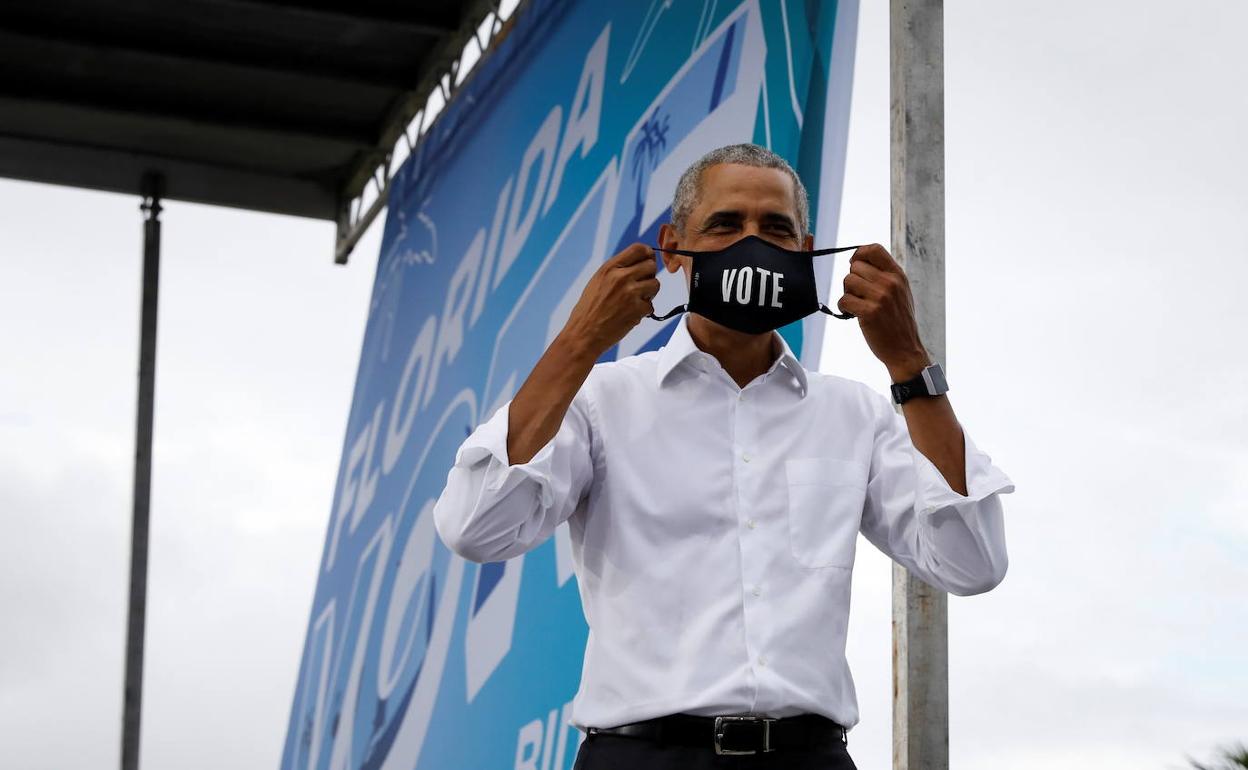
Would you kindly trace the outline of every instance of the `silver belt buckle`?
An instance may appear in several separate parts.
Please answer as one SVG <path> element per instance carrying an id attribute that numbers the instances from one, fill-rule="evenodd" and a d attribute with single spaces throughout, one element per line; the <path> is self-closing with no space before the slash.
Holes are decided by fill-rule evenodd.
<path id="1" fill-rule="evenodd" d="M 717 755 L 751 755 L 757 753 L 755 749 L 745 750 L 724 749 L 721 744 L 725 733 L 725 724 L 734 722 L 738 723 L 742 722 L 763 723 L 763 752 L 770 752 L 774 750 L 770 744 L 770 724 L 776 720 L 772 718 L 753 716 L 716 716 L 714 726 L 714 748 Z"/>

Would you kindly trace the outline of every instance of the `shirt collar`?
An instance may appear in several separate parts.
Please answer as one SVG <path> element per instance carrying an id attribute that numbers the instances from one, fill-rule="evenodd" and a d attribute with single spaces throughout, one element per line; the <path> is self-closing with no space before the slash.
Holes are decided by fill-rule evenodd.
<path id="1" fill-rule="evenodd" d="M 683 361 L 691 356 L 701 352 L 692 339 L 687 327 L 689 314 L 685 313 L 678 322 L 668 342 L 660 349 L 657 370 L 657 383 L 661 388 L 672 371 Z M 773 355 L 778 351 L 778 359 L 772 367 L 782 366 L 790 372 L 796 381 L 801 397 L 805 396 L 808 389 L 807 372 L 782 336 L 778 332 L 772 331 Z"/>

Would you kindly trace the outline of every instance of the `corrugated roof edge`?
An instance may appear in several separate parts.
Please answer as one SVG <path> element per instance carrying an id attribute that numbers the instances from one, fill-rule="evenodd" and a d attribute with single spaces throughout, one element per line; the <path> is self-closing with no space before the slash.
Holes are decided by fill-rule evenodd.
<path id="1" fill-rule="evenodd" d="M 381 146 L 392 148 L 361 164 L 342 192 L 338 208 L 335 261 L 344 265 L 358 240 L 386 206 L 394 181 L 413 165 L 413 159 L 428 155 L 435 132 L 444 132 L 454 116 L 473 100 L 460 97 L 466 89 L 475 94 L 482 84 L 496 80 L 500 69 L 510 56 L 506 54 L 533 33 L 531 27 L 544 16 L 551 6 L 561 4 L 565 0 L 523 0 L 488 42 L 487 48 L 462 83 L 451 89 L 451 97 L 439 115 L 418 137 L 410 155 L 397 170 L 389 168 L 395 146 L 402 141 L 412 122 L 423 110 L 442 80 L 453 73 L 467 43 L 490 14 L 497 11 L 497 1 L 480 0 L 472 8 L 459 30 L 444 43 L 437 57 L 439 64 L 430 69 L 420 84 L 388 120 Z M 377 195 L 366 210 L 362 205 L 369 182 L 377 186 Z"/>

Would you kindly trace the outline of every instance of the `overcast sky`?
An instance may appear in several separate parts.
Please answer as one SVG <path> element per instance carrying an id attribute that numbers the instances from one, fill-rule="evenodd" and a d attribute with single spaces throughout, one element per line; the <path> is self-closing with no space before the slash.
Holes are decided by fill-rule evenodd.
<path id="1" fill-rule="evenodd" d="M 951 765 L 962 770 L 1068 767 L 1169 769 L 1248 733 L 1248 359 L 1245 355 L 1248 191 L 1248 92 L 1243 86 L 1248 5 L 1234 0 L 1190 2 L 950 2 L 946 18 L 948 368 L 952 401 L 967 431 L 1015 481 L 1019 490 L 1005 500 L 1011 572 L 993 593 L 950 601 Z M 172 202 L 165 213 L 143 748 L 145 767 L 275 769 L 279 760 L 344 431 L 379 241 L 376 226 L 345 268 L 333 265 L 331 224 Z M 135 198 L 0 180 L 0 618 L 0 756 L 5 767 L 66 770 L 114 766 L 118 761 L 140 280 L 141 218 Z M 863 0 L 840 243 L 885 242 L 889 232 L 887 3 Z M 888 767 L 891 724 L 889 562 L 866 544 L 859 551 L 849 649 L 863 713 L 849 746 L 863 769 Z M 832 321 L 821 368 L 886 388 L 886 377 L 852 324 Z"/>

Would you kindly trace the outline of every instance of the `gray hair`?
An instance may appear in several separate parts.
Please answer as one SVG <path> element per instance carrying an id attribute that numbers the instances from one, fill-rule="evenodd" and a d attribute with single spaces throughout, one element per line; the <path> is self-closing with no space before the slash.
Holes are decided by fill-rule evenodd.
<path id="1" fill-rule="evenodd" d="M 726 146 L 710 151 L 684 171 L 677 184 L 672 205 L 671 221 L 679 232 L 684 233 L 688 218 L 700 197 L 702 189 L 702 174 L 709 167 L 721 164 L 734 164 L 783 170 L 792 179 L 797 207 L 799 238 L 804 240 L 809 231 L 809 205 L 807 191 L 795 171 L 785 159 L 770 150 L 755 144 L 745 143 Z"/>

